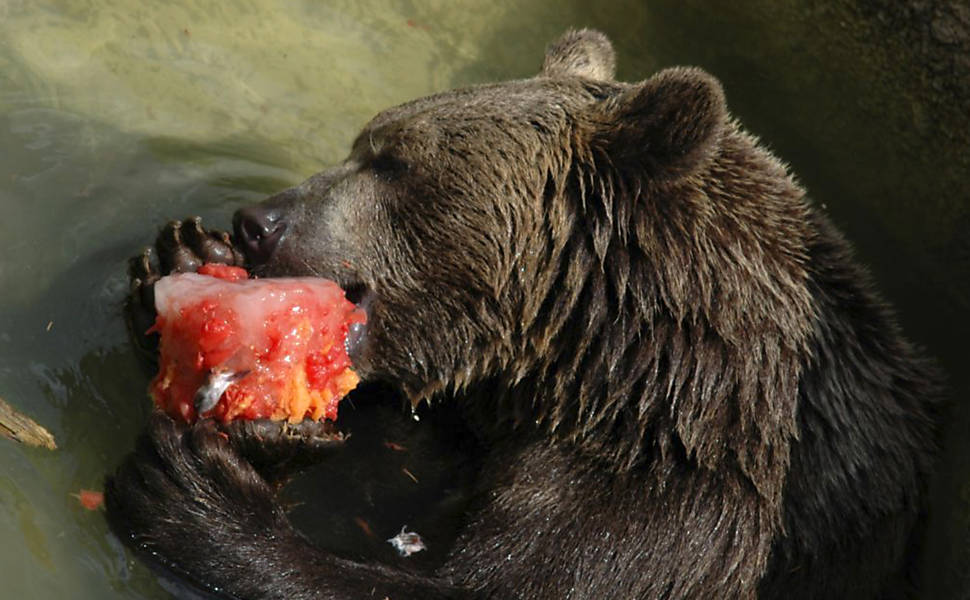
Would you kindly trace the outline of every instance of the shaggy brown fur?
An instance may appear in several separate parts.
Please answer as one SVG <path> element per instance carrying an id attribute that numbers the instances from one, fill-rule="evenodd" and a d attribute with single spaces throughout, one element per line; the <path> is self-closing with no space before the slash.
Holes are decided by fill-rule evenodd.
<path id="1" fill-rule="evenodd" d="M 197 440 L 184 447 L 167 439 L 187 435 L 161 423 L 108 486 L 109 515 L 116 529 L 200 580 L 244 596 L 277 597 L 281 578 L 296 597 L 344 598 L 375 586 L 378 597 L 444 597 L 469 593 L 494 598 L 622 598 L 888 597 L 905 592 L 904 563 L 921 506 L 936 435 L 933 372 L 906 343 L 841 239 L 780 163 L 729 117 L 719 82 L 698 69 L 670 68 L 636 85 L 615 82 L 613 50 L 602 34 L 580 30 L 551 45 L 541 73 L 533 79 L 452 91 L 389 109 L 365 127 L 345 162 L 239 216 L 236 230 L 261 275 L 316 274 L 335 279 L 368 306 L 369 326 L 354 360 L 364 378 L 393 382 L 412 399 L 455 402 L 489 450 L 478 485 L 481 495 L 439 580 L 413 581 L 383 568 L 356 565 L 368 583 L 327 567 L 326 579 L 312 572 L 336 561 L 293 541 L 282 516 L 252 528 L 224 488 L 201 501 L 177 490 L 234 485 L 195 455 L 219 454 Z M 194 557 L 175 550 L 204 526 L 221 532 Z M 258 574 L 287 567 L 259 548 L 264 538 L 297 567 L 261 586 Z M 187 522 L 173 524 L 165 511 L 184 502 L 196 507 Z M 219 468 L 251 478 L 239 457 Z M 246 564 L 249 580 L 230 573 Z"/>

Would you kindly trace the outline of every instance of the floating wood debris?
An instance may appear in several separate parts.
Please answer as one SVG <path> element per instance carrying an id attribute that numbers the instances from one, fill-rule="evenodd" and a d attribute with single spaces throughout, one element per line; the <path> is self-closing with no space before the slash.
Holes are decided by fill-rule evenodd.
<path id="1" fill-rule="evenodd" d="M 53 435 L 30 418 L 17 411 L 0 397 L 0 436 L 6 437 L 31 446 L 44 447 L 53 450 L 57 448 Z"/>

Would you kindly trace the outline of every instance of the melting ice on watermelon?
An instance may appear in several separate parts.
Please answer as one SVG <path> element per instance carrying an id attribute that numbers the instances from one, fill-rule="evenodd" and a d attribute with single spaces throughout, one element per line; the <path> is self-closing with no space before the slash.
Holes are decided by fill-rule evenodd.
<path id="1" fill-rule="evenodd" d="M 338 401 L 359 383 L 344 345 L 349 326 L 367 321 L 365 313 L 344 297 L 344 292 L 335 282 L 319 278 L 249 279 L 244 269 L 220 265 L 205 265 L 197 272 L 166 276 L 155 284 L 155 302 L 158 315 L 153 330 L 160 333 L 160 369 L 149 389 L 156 404 L 168 414 L 190 423 L 201 416 L 222 420 L 267 418 L 275 420 L 336 419 Z"/>

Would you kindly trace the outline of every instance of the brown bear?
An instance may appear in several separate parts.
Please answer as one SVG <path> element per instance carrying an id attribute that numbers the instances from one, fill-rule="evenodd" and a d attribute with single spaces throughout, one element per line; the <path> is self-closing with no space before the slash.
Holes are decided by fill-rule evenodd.
<path id="1" fill-rule="evenodd" d="M 614 81 L 614 52 L 605 35 L 584 29 L 568 33 L 550 47 L 535 78 L 456 90 L 416 100 L 381 113 L 363 129 L 345 162 L 236 215 L 234 242 L 189 224 L 167 228 L 158 244 L 162 272 L 191 269 L 202 260 L 241 261 L 263 276 L 304 274 L 333 278 L 368 311 L 369 323 L 351 348 L 363 379 L 395 384 L 414 403 L 430 400 L 455 407 L 487 451 L 460 535 L 443 566 L 428 575 L 344 558 L 313 547 L 291 526 L 268 481 L 275 454 L 306 457 L 329 442 L 326 434 L 259 438 L 254 428 L 225 437 L 209 422 L 186 427 L 156 415 L 138 447 L 107 483 L 108 519 L 121 538 L 194 582 L 236 598 L 861 598 L 906 596 L 911 590 L 911 563 L 937 435 L 937 391 L 935 371 L 905 340 L 846 243 L 783 165 L 728 114 L 720 83 L 698 68 L 671 68 L 635 85 Z M 147 297 L 159 270 L 147 254 L 134 264 L 136 298 Z"/>

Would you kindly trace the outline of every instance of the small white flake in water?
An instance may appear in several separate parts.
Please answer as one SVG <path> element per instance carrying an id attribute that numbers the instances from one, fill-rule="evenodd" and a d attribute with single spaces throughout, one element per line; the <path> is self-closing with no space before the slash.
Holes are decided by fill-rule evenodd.
<path id="1" fill-rule="evenodd" d="M 397 535 L 387 540 L 398 552 L 403 557 L 408 557 L 412 554 L 427 549 L 420 535 L 415 532 L 408 532 L 405 525 Z"/>

